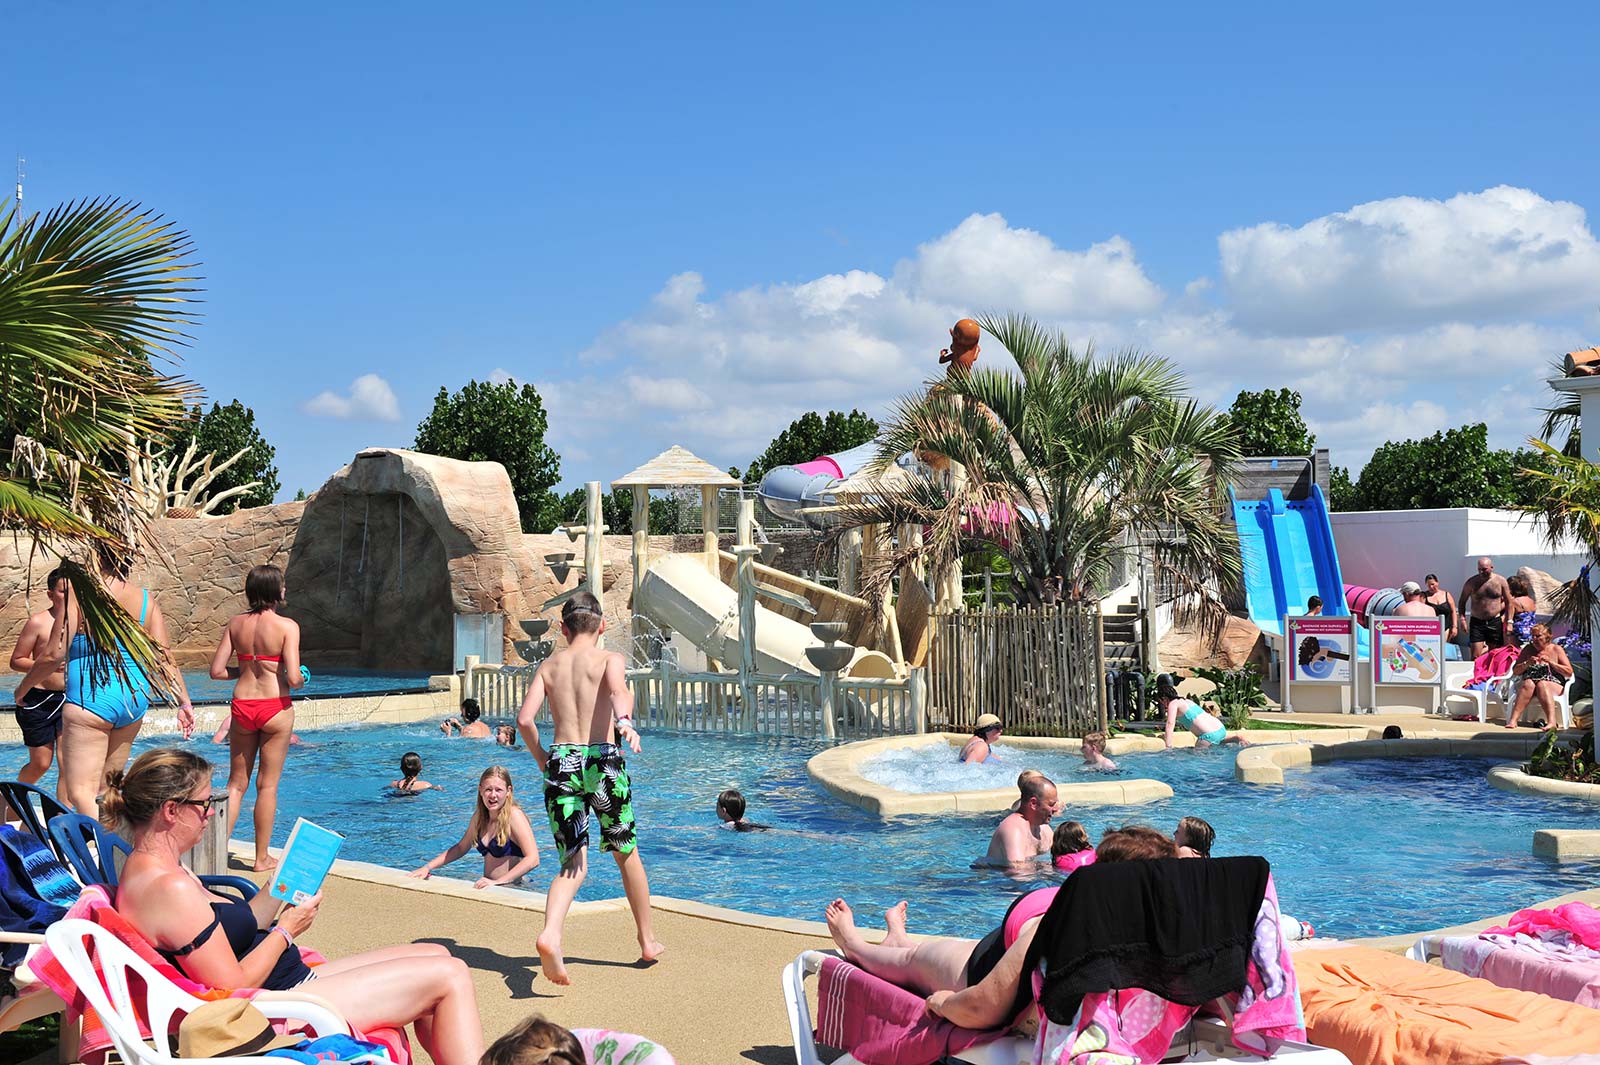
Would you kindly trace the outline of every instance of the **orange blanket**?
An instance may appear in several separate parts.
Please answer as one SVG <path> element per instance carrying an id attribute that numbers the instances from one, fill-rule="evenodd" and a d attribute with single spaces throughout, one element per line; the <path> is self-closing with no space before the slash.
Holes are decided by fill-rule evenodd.
<path id="1" fill-rule="evenodd" d="M 1432 1062 L 1454 1065 L 1493 1065 L 1535 1054 L 1550 1058 L 1600 1052 L 1600 1011 L 1508 988 L 1372 948 L 1353 947 L 1296 951 L 1294 961 L 1310 1042 L 1339 1050 L 1354 1062 L 1382 1065 L 1421 1065 Z"/>

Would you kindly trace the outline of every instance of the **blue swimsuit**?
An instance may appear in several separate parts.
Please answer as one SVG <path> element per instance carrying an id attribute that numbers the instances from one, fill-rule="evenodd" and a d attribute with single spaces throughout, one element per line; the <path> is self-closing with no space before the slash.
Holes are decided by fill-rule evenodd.
<path id="1" fill-rule="evenodd" d="M 65 671 L 65 702 L 82 708 L 117 728 L 138 723 L 149 709 L 151 695 L 148 677 L 119 644 L 117 649 L 128 677 L 126 685 L 114 672 L 103 684 L 96 684 L 92 676 L 95 647 L 86 635 L 79 633 L 74 635 L 70 644 Z M 145 589 L 138 622 L 143 626 L 149 606 L 149 591 Z"/>

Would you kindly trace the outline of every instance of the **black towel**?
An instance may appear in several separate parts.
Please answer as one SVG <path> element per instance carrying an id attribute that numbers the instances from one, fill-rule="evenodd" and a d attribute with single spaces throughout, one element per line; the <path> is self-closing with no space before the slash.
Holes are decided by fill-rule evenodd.
<path id="1" fill-rule="evenodd" d="M 1265 891 L 1270 865 L 1260 856 L 1210 859 L 1163 859 L 1094 864 L 1077 870 L 1068 878 L 1044 917 L 1027 956 L 1025 981 L 1043 961 L 1046 973 L 1040 1001 L 1048 1017 L 1060 1025 L 1072 1021 L 1085 994 L 1131 988 L 1145 989 L 1176 1003 L 1197 1006 L 1244 987 L 1254 925 Z"/>

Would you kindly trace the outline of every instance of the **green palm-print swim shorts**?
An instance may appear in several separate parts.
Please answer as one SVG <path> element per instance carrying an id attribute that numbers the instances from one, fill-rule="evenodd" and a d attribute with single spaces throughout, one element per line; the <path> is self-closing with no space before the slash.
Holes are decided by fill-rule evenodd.
<path id="1" fill-rule="evenodd" d="M 589 812 L 592 808 L 600 823 L 602 851 L 630 854 L 636 847 L 636 826 L 631 800 L 631 786 L 621 748 L 613 743 L 596 744 L 557 744 L 552 746 L 545 768 L 545 803 L 553 836 L 563 864 L 571 853 L 587 846 L 590 834 Z"/>

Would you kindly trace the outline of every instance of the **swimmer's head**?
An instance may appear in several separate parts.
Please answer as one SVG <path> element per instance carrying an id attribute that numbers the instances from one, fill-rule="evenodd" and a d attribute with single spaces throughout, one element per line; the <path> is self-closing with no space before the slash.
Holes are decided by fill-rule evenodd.
<path id="1" fill-rule="evenodd" d="M 283 571 L 275 565 L 259 565 L 250 570 L 245 579 L 245 592 L 250 613 L 258 613 L 278 607 L 285 602 L 285 585 Z"/>
<path id="2" fill-rule="evenodd" d="M 1079 821 L 1065 821 L 1055 826 L 1051 851 L 1052 857 L 1058 857 L 1091 849 L 1091 844 L 1085 828 Z"/>
<path id="3" fill-rule="evenodd" d="M 400 771 L 403 777 L 408 780 L 414 779 L 421 774 L 423 766 L 420 756 L 415 752 L 406 752 L 400 760 Z"/>
<path id="4" fill-rule="evenodd" d="M 1101 731 L 1087 733 L 1082 739 L 1082 747 L 1084 751 L 1104 752 L 1107 744 L 1107 734 Z"/>
<path id="5" fill-rule="evenodd" d="M 508 724 L 496 726 L 495 733 L 496 741 L 503 746 L 516 747 L 517 735 L 515 727 Z"/>
<path id="6" fill-rule="evenodd" d="M 1157 703 L 1164 707 L 1166 703 L 1181 697 L 1176 689 L 1177 680 L 1172 674 L 1160 674 L 1157 678 L 1155 696 Z"/>
<path id="7" fill-rule="evenodd" d="M 1108 829 L 1096 849 L 1098 864 L 1126 861 L 1176 857 L 1177 846 L 1172 839 L 1153 828 L 1141 825 L 1130 825 L 1120 829 Z"/>
<path id="8" fill-rule="evenodd" d="M 974 725 L 973 734 L 991 742 L 1001 734 L 1003 727 L 1001 720 L 996 714 L 986 713 L 979 716 Z"/>
<path id="9" fill-rule="evenodd" d="M 476 722 L 481 715 L 481 709 L 477 699 L 468 698 L 463 700 L 460 706 L 460 714 L 463 724 L 469 724 Z"/>
<path id="10" fill-rule="evenodd" d="M 1187 847 L 1195 851 L 1203 857 L 1209 857 L 1215 838 L 1215 831 L 1207 822 L 1200 818 L 1186 815 L 1178 824 L 1173 840 L 1177 847 Z"/>
<path id="11" fill-rule="evenodd" d="M 743 819 L 746 809 L 746 801 L 740 792 L 735 789 L 728 789 L 719 794 L 716 803 L 716 809 L 719 819 L 725 821 L 737 822 Z"/>
<path id="12" fill-rule="evenodd" d="M 569 638 L 575 635 L 603 632 L 604 624 L 603 610 L 599 601 L 591 592 L 583 591 L 575 595 L 562 606 L 561 626 Z"/>

